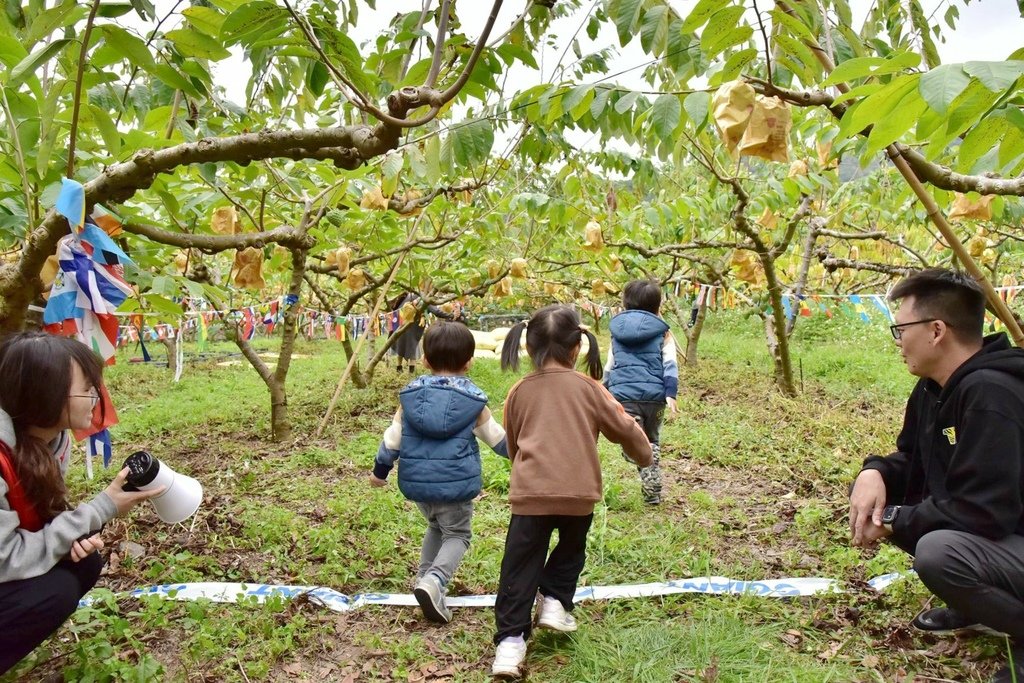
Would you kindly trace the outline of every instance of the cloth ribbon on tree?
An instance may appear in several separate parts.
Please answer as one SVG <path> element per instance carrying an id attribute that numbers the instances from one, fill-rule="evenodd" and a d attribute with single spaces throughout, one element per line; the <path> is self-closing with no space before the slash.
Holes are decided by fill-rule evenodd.
<path id="1" fill-rule="evenodd" d="M 109 225 L 108 230 L 119 230 L 120 224 L 106 211 L 99 209 L 87 218 L 85 211 L 85 195 L 83 186 L 74 180 L 64 179 L 56 204 L 56 211 L 68 220 L 71 234 L 60 239 L 57 245 L 58 271 L 43 315 L 44 329 L 53 334 L 74 337 L 91 348 L 109 365 L 114 362 L 118 333 L 118 322 L 114 312 L 133 291 L 124 276 L 124 266 L 133 263 L 97 222 Z M 106 388 L 97 386 L 101 399 L 94 408 L 92 425 L 86 430 L 76 430 L 75 435 L 79 440 L 88 436 L 88 451 L 90 456 L 101 454 L 105 468 L 111 462 L 112 452 L 108 427 L 117 423 L 117 415 Z"/>

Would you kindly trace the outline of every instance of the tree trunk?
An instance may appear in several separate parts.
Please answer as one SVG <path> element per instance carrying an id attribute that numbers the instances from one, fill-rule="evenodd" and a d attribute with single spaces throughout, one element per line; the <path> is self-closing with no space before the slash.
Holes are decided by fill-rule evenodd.
<path id="1" fill-rule="evenodd" d="M 271 418 L 272 440 L 277 443 L 290 441 L 292 437 L 292 427 L 288 410 L 286 382 L 298 329 L 298 309 L 305 270 L 306 249 L 292 248 L 292 274 L 288 294 L 294 297 L 295 303 L 284 309 L 284 316 L 282 341 L 278 356 L 276 368 L 272 371 L 247 341 L 240 337 L 235 329 L 234 340 L 239 349 L 257 372 L 268 388 L 271 400 Z"/>
<path id="2" fill-rule="evenodd" d="M 758 252 L 758 257 L 765 272 L 767 286 L 772 313 L 764 318 L 769 350 L 772 356 L 774 366 L 775 382 L 780 391 L 787 396 L 794 397 L 797 393 L 794 381 L 789 346 L 789 340 L 786 330 L 786 320 L 783 314 L 781 285 L 778 280 L 774 266 L 774 259 L 770 254 Z"/>
<path id="3" fill-rule="evenodd" d="M 700 304 L 697 311 L 697 315 L 693 325 L 687 328 L 686 333 L 687 341 L 685 355 L 685 365 L 694 366 L 697 364 L 697 350 L 699 340 L 705 320 L 707 311 L 707 306 L 706 301 Z"/>
<path id="4" fill-rule="evenodd" d="M 176 373 L 177 369 L 177 340 L 176 336 L 170 336 L 161 340 L 167 351 L 167 365 L 172 375 Z"/>

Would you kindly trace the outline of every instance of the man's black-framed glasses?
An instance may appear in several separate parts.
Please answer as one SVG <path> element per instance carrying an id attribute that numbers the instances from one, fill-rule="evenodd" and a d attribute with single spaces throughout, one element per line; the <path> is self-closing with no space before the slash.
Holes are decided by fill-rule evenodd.
<path id="1" fill-rule="evenodd" d="M 929 319 L 925 319 L 899 324 L 893 324 L 889 326 L 892 335 L 895 340 L 900 340 L 902 335 L 903 328 L 915 325 L 933 322 L 941 320 L 937 318 L 933 318 Z"/>

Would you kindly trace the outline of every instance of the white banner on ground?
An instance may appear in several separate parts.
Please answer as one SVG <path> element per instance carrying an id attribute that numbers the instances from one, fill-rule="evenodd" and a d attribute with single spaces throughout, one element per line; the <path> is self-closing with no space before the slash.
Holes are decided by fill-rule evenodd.
<path id="1" fill-rule="evenodd" d="M 645 597 L 688 593 L 749 595 L 778 598 L 811 596 L 825 593 L 842 592 L 839 583 L 833 579 L 815 578 L 788 578 L 757 581 L 736 580 L 724 577 L 697 577 L 653 583 L 584 587 L 577 588 L 574 601 Z M 371 604 L 407 606 L 416 606 L 417 602 L 412 594 L 363 593 L 350 596 L 326 587 L 261 584 L 202 583 L 166 584 L 131 591 L 132 596 L 154 595 L 175 600 L 207 599 L 215 602 L 232 603 L 254 598 L 263 603 L 269 596 L 280 596 L 289 599 L 305 594 L 312 601 L 335 611 L 344 612 Z M 495 600 L 495 594 L 447 597 L 446 604 L 455 607 L 493 607 Z M 905 574 L 895 573 L 877 577 L 867 583 L 876 590 L 881 590 Z M 92 601 L 87 595 L 80 604 L 87 605 Z"/>

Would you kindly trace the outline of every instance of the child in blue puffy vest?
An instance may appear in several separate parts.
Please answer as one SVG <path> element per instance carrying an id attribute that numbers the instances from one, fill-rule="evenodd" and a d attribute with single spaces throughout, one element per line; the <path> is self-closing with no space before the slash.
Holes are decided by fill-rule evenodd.
<path id="1" fill-rule="evenodd" d="M 445 603 L 446 588 L 469 546 L 474 499 L 482 490 L 481 461 L 477 438 L 482 440 L 501 456 L 507 457 L 505 433 L 487 408 L 487 396 L 465 375 L 472 361 L 476 341 L 463 323 L 437 322 L 428 329 L 423 338 L 424 364 L 432 374 L 417 377 L 399 392 L 400 407 L 385 434 L 377 454 L 370 482 L 372 486 L 384 486 L 386 477 L 399 457 L 398 486 L 405 497 L 416 503 L 429 525 L 422 544 L 421 557 L 414 594 L 426 618 L 439 623 L 447 623 L 453 615 Z"/>
<path id="2" fill-rule="evenodd" d="M 644 503 L 655 505 L 661 502 L 661 479 L 659 433 L 666 403 L 673 414 L 677 412 L 678 368 L 675 342 L 667 323 L 659 317 L 661 302 L 660 284 L 652 280 L 636 280 L 627 284 L 623 292 L 623 305 L 626 310 L 614 316 L 610 324 L 611 344 L 605 368 L 605 384 L 609 391 L 642 427 L 652 445 L 653 461 L 650 467 L 639 468 Z"/>

